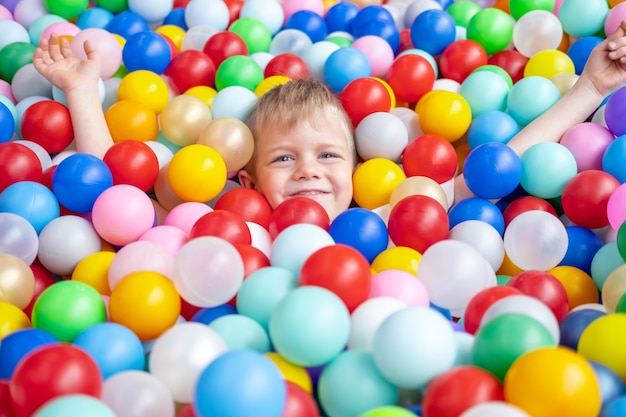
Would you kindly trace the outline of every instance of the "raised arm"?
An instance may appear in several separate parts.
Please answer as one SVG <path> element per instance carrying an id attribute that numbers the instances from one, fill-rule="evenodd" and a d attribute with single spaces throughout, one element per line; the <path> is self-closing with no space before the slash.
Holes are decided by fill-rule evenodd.
<path id="1" fill-rule="evenodd" d="M 34 67 L 50 82 L 65 93 L 68 106 L 72 120 L 77 151 L 92 154 L 102 158 L 113 143 L 104 115 L 99 95 L 100 57 L 96 50 L 87 40 L 83 46 L 87 56 L 85 60 L 80 59 L 72 53 L 68 40 L 52 34 L 50 38 L 42 40 L 33 57 Z"/>

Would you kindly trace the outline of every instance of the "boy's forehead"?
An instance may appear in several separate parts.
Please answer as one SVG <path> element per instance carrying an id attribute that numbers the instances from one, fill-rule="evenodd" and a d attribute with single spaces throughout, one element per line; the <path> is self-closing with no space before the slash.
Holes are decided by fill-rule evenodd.
<path id="1" fill-rule="evenodd" d="M 325 144 L 339 146 L 346 146 L 350 148 L 353 139 L 343 127 L 340 122 L 329 117 L 321 113 L 319 117 L 312 117 L 304 118 L 292 126 L 268 126 L 257 134 L 256 141 L 257 146 L 266 147 L 273 147 L 291 143 L 295 144 L 301 142 L 305 143 L 313 141 L 319 144 Z"/>

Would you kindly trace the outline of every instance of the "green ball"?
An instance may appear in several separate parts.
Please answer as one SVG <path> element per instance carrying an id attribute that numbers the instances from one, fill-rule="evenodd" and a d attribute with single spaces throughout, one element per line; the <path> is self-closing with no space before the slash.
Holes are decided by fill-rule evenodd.
<path id="1" fill-rule="evenodd" d="M 480 71 L 490 71 L 495 73 L 501 76 L 506 82 L 510 89 L 513 85 L 513 82 L 511 76 L 506 70 L 499 66 L 490 64 L 486 64 L 488 65 L 483 65 L 479 67 L 472 71 L 472 73 Z"/>
<path id="2" fill-rule="evenodd" d="M 415 414 L 402 407 L 398 406 L 385 406 L 381 407 L 378 407 L 359 415 L 359 417 L 416 417 Z"/>
<path id="3" fill-rule="evenodd" d="M 556 343 L 550 333 L 543 324 L 529 316 L 517 313 L 507 313 L 490 320 L 480 328 L 476 334 L 472 350 L 472 364 L 490 372 L 502 381 L 509 368 L 518 357 L 530 351 L 541 347 L 556 346 Z"/>
<path id="4" fill-rule="evenodd" d="M 13 42 L 3 47 L 0 51 L 0 78 L 10 83 L 11 83 L 14 76 L 17 71 L 24 66 L 32 62 L 33 56 L 37 46 L 27 42 Z"/>
<path id="5" fill-rule="evenodd" d="M 555 6 L 555 0 L 510 0 L 509 7 L 510 12 L 512 17 L 517 20 L 525 14 L 531 11 L 536 10 L 542 10 L 552 12 Z"/>
<path id="6" fill-rule="evenodd" d="M 492 8 L 485 8 L 476 13 L 468 23 L 466 35 L 468 39 L 475 41 L 482 45 L 488 55 L 492 55 L 505 49 L 510 43 L 512 39 L 514 21 L 510 15 L 500 9 Z"/>
<path id="7" fill-rule="evenodd" d="M 98 6 L 107 10 L 115 14 L 123 11 L 128 8 L 128 0 L 97 0 L 96 2 Z"/>
<path id="8" fill-rule="evenodd" d="M 457 26 L 466 28 L 469 22 L 474 15 L 481 10 L 481 7 L 475 2 L 467 0 L 462 0 L 454 3 L 449 6 L 446 10 L 453 18 Z"/>
<path id="9" fill-rule="evenodd" d="M 616 313 L 626 313 L 626 293 L 620 297 L 616 306 Z"/>
<path id="10" fill-rule="evenodd" d="M 107 318 L 106 307 L 100 294 L 92 287 L 82 282 L 69 280 L 56 283 L 44 290 L 37 299 L 33 307 L 31 320 L 33 327 L 48 331 L 60 341 L 71 343 L 79 333 L 96 324 L 105 322 Z"/>
<path id="11" fill-rule="evenodd" d="M 89 0 L 44 0 L 44 4 L 49 12 L 56 15 L 63 17 L 67 19 L 71 19 L 77 17 L 84 11 L 85 11 L 89 3 Z"/>
<path id="12" fill-rule="evenodd" d="M 215 86 L 218 91 L 230 86 L 241 86 L 253 91 L 264 78 L 263 70 L 258 63 L 248 56 L 240 55 L 235 55 L 225 59 L 217 69 L 215 77 Z"/>
<path id="13" fill-rule="evenodd" d="M 496 277 L 497 281 L 497 285 L 501 286 L 504 285 L 505 285 L 513 278 L 509 275 L 497 275 Z"/>
<path id="14" fill-rule="evenodd" d="M 616 237 L 616 242 L 619 254 L 626 262 L 626 221 L 622 223 L 618 229 Z"/>
<path id="15" fill-rule="evenodd" d="M 248 51 L 250 55 L 257 52 L 268 52 L 272 40 L 272 36 L 270 31 L 264 23 L 258 19 L 250 17 L 244 17 L 238 19 L 232 23 L 228 30 L 237 34 L 243 39 L 248 48 Z"/>
<path id="16" fill-rule="evenodd" d="M 344 36 L 332 36 L 325 39 L 325 40 L 336 44 L 337 45 L 341 48 L 345 47 L 349 47 L 352 45 L 353 41 L 348 38 Z"/>

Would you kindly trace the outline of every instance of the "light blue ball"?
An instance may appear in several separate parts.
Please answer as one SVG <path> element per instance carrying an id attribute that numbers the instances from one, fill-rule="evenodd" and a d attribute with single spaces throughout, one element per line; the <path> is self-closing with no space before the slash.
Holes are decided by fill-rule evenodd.
<path id="1" fill-rule="evenodd" d="M 536 118 L 543 113 L 560 99 L 560 92 L 554 83 L 546 78 L 538 76 L 530 76 L 521 79 L 513 85 L 509 92 L 507 99 L 507 108 L 509 113 L 517 122 L 521 126 L 526 126 Z"/>
<path id="2" fill-rule="evenodd" d="M 230 14 L 227 5 L 221 0 L 194 0 L 194 3 L 190 2 L 185 8 L 185 22 L 189 29 L 190 28 L 201 25 L 213 27 L 218 31 L 223 31 L 227 29 L 230 19 Z"/>
<path id="3" fill-rule="evenodd" d="M 509 92 L 509 87 L 505 79 L 497 73 L 489 71 L 478 71 L 470 74 L 462 83 L 459 92 L 460 95 L 464 97 L 470 106 L 472 117 L 474 118 L 488 111 L 505 111 L 507 107 L 507 100 Z"/>
<path id="4" fill-rule="evenodd" d="M 594 35 L 603 30 L 606 17 L 609 12 L 608 2 L 604 0 L 567 0 L 562 3 L 559 9 L 558 17 L 565 32 L 570 35 L 576 37 L 581 37 Z"/>
<path id="5" fill-rule="evenodd" d="M 284 22 L 284 11 L 279 1 L 273 0 L 245 0 L 239 14 L 239 18 L 255 18 L 261 21 L 265 25 L 272 35 L 276 34 L 282 27 Z"/>
<path id="6" fill-rule="evenodd" d="M 219 317 L 210 323 L 209 327 L 216 331 L 223 339 L 229 350 L 246 349 L 264 353 L 271 351 L 271 346 L 268 334 L 264 328 L 258 323 L 249 317 L 237 314 L 230 314 Z"/>
<path id="7" fill-rule="evenodd" d="M 374 408 L 393 405 L 397 404 L 399 393 L 398 388 L 387 380 L 380 372 L 376 366 L 371 352 L 365 350 L 358 349 L 344 351 L 324 368 L 318 382 L 318 395 L 321 406 L 332 417 L 347 417 L 358 416 Z"/>
<path id="8" fill-rule="evenodd" d="M 336 43 L 324 40 L 314 43 L 311 45 L 301 53 L 301 57 L 307 65 L 311 77 L 319 80 L 323 80 L 323 74 L 325 63 L 329 56 L 334 52 L 340 48 Z"/>
<path id="9" fill-rule="evenodd" d="M 244 122 L 248 119 L 250 113 L 258 98 L 251 90 L 241 86 L 229 86 L 220 90 L 213 99 L 211 106 L 211 112 L 213 119 L 225 117 L 232 117 Z"/>
<path id="10" fill-rule="evenodd" d="M 612 241 L 607 243 L 597 251 L 592 260 L 591 265 L 591 276 L 599 291 L 601 290 L 608 276 L 617 268 L 625 263 L 619 252 L 616 241 Z"/>
<path id="11" fill-rule="evenodd" d="M 572 153 L 564 146 L 558 143 L 552 142 L 543 142 L 534 145 L 527 149 L 521 158 L 522 168 L 522 174 L 520 182 L 521 186 L 530 194 L 537 197 L 548 199 L 559 197 L 562 193 L 565 186 L 577 173 L 577 163 Z"/>
<path id="12" fill-rule="evenodd" d="M 368 59 L 362 51 L 352 47 L 345 47 L 337 50 L 330 55 L 327 60 L 324 67 L 324 79 L 331 89 L 336 92 L 341 92 L 347 84 L 354 80 L 354 79 L 371 76 L 371 67 Z"/>
<path id="13" fill-rule="evenodd" d="M 33 227 L 38 234 L 50 221 L 60 216 L 60 205 L 54 193 L 47 187 L 39 183 L 31 181 L 20 181 L 9 186 L 0 193 L 0 212 L 7 212 L 16 214 L 27 220 Z"/>
<path id="14" fill-rule="evenodd" d="M 269 266 L 257 270 L 253 272 L 244 280 L 238 293 L 236 303 L 239 314 L 246 316 L 254 320 L 259 324 L 267 331 L 269 327 L 269 319 L 274 308 L 279 301 L 290 292 L 298 286 L 298 277 L 292 272 L 281 267 Z"/>
<path id="15" fill-rule="evenodd" d="M 124 326 L 116 323 L 108 322 L 94 325 L 81 332 L 74 340 L 73 344 L 85 350 L 94 360 L 97 364 L 105 380 L 109 377 L 122 371 L 135 370 L 144 370 L 145 364 L 144 348 L 142 342 L 131 330 Z"/>
<path id="16" fill-rule="evenodd" d="M 467 138 L 470 149 L 473 149 L 482 144 L 494 142 L 506 144 L 521 130 L 514 118 L 504 111 L 494 110 L 483 112 L 473 119 L 467 133 Z"/>
<path id="17" fill-rule="evenodd" d="M 328 232 L 319 226 L 307 223 L 297 223 L 286 228 L 277 235 L 273 242 L 270 257 L 270 265 L 280 267 L 288 270 L 294 275 L 299 276 L 302 266 L 309 256 L 319 249 L 335 244 L 334 240 Z"/>
<path id="18" fill-rule="evenodd" d="M 17 42 L 23 42 L 30 43 L 31 39 L 27 30 L 19 23 L 13 20 L 3 19 L 0 22 L 0 33 L 2 33 L 2 37 L 0 39 L 0 49 L 4 48 L 6 45 Z"/>
<path id="19" fill-rule="evenodd" d="M 40 40 L 43 33 L 49 26 L 55 23 L 66 22 L 68 21 L 64 18 L 54 14 L 46 14 L 35 19 L 28 28 L 28 32 L 30 37 L 30 42 L 35 45 L 39 45 Z"/>
<path id="20" fill-rule="evenodd" d="M 71 394 L 58 397 L 46 403 L 40 408 L 36 412 L 33 417 L 82 417 L 86 416 L 93 417 L 117 417 L 112 409 L 102 401 L 94 397 L 82 394 Z"/>
<path id="21" fill-rule="evenodd" d="M 299 56 L 303 54 L 305 50 L 311 47 L 313 43 L 307 34 L 299 29 L 290 28 L 288 29 L 284 29 L 278 32 L 273 38 L 269 47 L 269 52 L 274 55 L 278 55 L 284 53 L 292 53 Z"/>
<path id="22" fill-rule="evenodd" d="M 277 352 L 289 361 L 301 366 L 312 367 L 323 365 L 335 358 L 344 348 L 348 341 L 350 333 L 350 315 L 345 305 L 338 296 L 325 288 L 314 286 L 302 286 L 292 291 L 279 302 L 272 313 L 269 324 L 269 331 L 271 340 Z"/>
<path id="23" fill-rule="evenodd" d="M 428 307 L 414 306 L 397 311 L 388 317 L 381 325 L 375 335 L 374 342 L 374 357 L 376 365 L 383 375 L 391 382 L 401 388 L 416 389 L 424 387 L 435 377 L 452 368 L 457 358 L 457 344 L 451 323 L 439 312 Z"/>
<path id="24" fill-rule="evenodd" d="M 626 155 L 626 135 L 621 135 L 609 144 L 605 150 L 602 159 L 602 169 L 617 179 L 621 184 L 626 183 L 626 165 L 624 162 Z"/>
<path id="25" fill-rule="evenodd" d="M 90 7 L 80 14 L 76 22 L 76 24 L 80 29 L 95 28 L 105 29 L 109 22 L 114 19 L 114 14 L 108 10 L 101 7 Z"/>

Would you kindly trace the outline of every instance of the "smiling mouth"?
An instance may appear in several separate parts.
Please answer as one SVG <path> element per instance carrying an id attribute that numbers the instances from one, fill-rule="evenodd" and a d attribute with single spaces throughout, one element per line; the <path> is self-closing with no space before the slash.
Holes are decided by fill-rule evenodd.
<path id="1" fill-rule="evenodd" d="M 289 194 L 289 197 L 301 196 L 308 197 L 312 197 L 331 194 L 330 193 L 325 191 L 319 190 L 303 190 Z"/>

